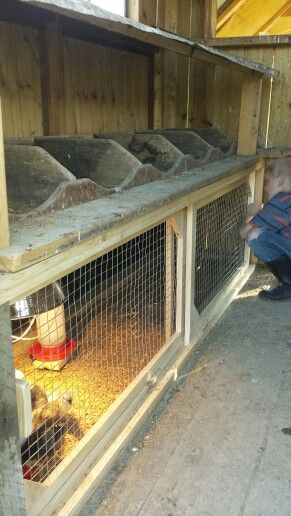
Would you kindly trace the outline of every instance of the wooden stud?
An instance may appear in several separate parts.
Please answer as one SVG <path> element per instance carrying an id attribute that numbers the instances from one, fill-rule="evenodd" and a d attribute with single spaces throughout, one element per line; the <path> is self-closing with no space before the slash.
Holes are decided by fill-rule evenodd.
<path id="1" fill-rule="evenodd" d="M 157 0 L 157 27 L 164 29 L 165 27 L 166 7 L 166 0 Z"/>
<path id="2" fill-rule="evenodd" d="M 175 53 L 168 51 L 164 51 L 164 75 L 163 79 L 164 81 L 163 104 L 163 123 L 162 127 L 167 128 L 176 128 L 176 107 L 177 85 L 177 56 Z"/>
<path id="3" fill-rule="evenodd" d="M 131 19 L 145 24 L 154 27 L 156 26 L 157 18 L 157 0 L 127 0 L 127 16 Z"/>
<path id="4" fill-rule="evenodd" d="M 1 97 L 0 99 L 0 249 L 4 249 L 9 247 L 9 223 L 8 212 L 7 189 L 6 182 L 5 163 L 4 148 L 3 135 L 2 114 L 2 110 Z"/>
<path id="5" fill-rule="evenodd" d="M 1 473 L 0 492 L 0 511 L 1 515 L 26 515 L 25 503 L 24 484 L 22 474 L 20 451 L 20 446 L 17 411 L 15 374 L 11 338 L 11 325 L 9 304 L 5 304 L 0 306 L 0 404 L 1 423 L 0 444 L 0 469 Z"/>
<path id="6" fill-rule="evenodd" d="M 239 126 L 238 140 L 237 155 L 252 155 L 256 153 L 257 148 L 257 144 L 260 110 L 262 86 L 262 79 L 248 73 L 244 78 L 242 89 Z"/>
<path id="7" fill-rule="evenodd" d="M 204 13 L 204 39 L 212 38 L 216 36 L 217 13 L 217 0 L 205 0 Z"/>
<path id="8" fill-rule="evenodd" d="M 43 119 L 44 135 L 61 135 L 66 133 L 65 102 L 65 89 L 62 27 L 58 16 L 54 22 L 49 22 L 40 32 L 40 55 L 41 77 L 42 102 L 43 112 Z"/>
<path id="9" fill-rule="evenodd" d="M 189 206 L 187 210 L 187 223 L 186 262 L 186 277 L 185 300 L 185 326 L 184 345 L 188 347 L 194 334 L 200 330 L 202 321 L 201 317 L 196 308 L 194 303 L 195 285 L 196 255 L 196 242 L 197 220 L 197 210 L 196 205 Z"/>
<path id="10" fill-rule="evenodd" d="M 126 16 L 131 19 L 138 22 L 139 20 L 140 22 L 140 10 L 139 12 L 140 4 L 140 0 L 127 0 L 126 3 Z"/>
<path id="11" fill-rule="evenodd" d="M 154 125 L 153 123 L 154 129 L 161 128 L 163 127 L 163 110 L 164 104 L 163 100 L 164 90 L 164 71 L 163 73 L 164 65 L 164 52 L 165 51 L 161 50 L 155 53 L 154 62 Z"/>

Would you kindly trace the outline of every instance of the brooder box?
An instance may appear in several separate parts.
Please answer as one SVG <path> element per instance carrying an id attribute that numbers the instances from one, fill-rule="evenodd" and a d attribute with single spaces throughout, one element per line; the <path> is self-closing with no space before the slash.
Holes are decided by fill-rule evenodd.
<path id="1" fill-rule="evenodd" d="M 191 170 L 176 178 L 166 178 L 50 215 L 55 241 L 49 242 L 51 257 L 28 268 L 14 273 L 13 288 L 7 291 L 3 281 L 0 293 L 1 302 L 9 300 L 11 308 L 15 368 L 21 372 L 26 383 L 25 414 L 30 411 L 32 426 L 30 435 L 22 435 L 22 466 L 27 492 L 28 514 L 50 514 L 57 510 L 62 514 L 75 514 L 96 484 L 102 479 L 113 459 L 128 441 L 174 379 L 199 338 L 212 326 L 251 272 L 248 253 L 238 234 L 238 226 L 263 174 L 263 162 L 255 158 L 234 159 L 226 163 L 220 162 Z M 49 238 L 47 234 L 34 239 L 43 226 L 47 227 L 47 218 L 30 221 L 30 239 L 34 244 L 31 251 L 22 251 L 20 267 L 46 250 Z M 63 237 L 63 250 L 62 254 L 53 256 L 54 248 Z M 66 250 L 68 226 L 63 227 L 65 213 L 70 230 L 70 246 Z M 27 397 L 27 386 L 31 396 L 30 409 Z M 20 398 L 19 417 L 23 414 Z M 83 476 L 91 470 L 89 480 Z M 43 354 L 37 353 L 41 344 Z"/>

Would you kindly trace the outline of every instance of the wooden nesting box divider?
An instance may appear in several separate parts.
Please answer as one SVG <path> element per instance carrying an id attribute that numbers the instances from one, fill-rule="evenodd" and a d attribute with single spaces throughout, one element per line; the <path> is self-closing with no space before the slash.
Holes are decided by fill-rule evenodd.
<path id="1" fill-rule="evenodd" d="M 193 39 L 198 2 L 187 1 L 190 15 L 185 19 L 171 1 L 169 11 L 163 1 L 151 9 L 148 2 L 129 2 L 129 12 L 136 21 L 112 15 L 87 2 L 59 0 L 7 0 L 0 8 L 0 37 L 5 43 L 0 53 L 7 69 L 5 77 L 0 77 L 0 90 L 3 109 L 4 143 L 0 119 L 0 294 L 2 425 L 0 466 L 7 473 L 0 488 L 0 514 L 58 515 L 76 514 L 181 371 L 196 345 L 212 328 L 254 269 L 253 260 L 237 233 L 248 202 L 262 200 L 265 155 L 257 150 L 262 84 L 278 76 L 273 68 L 222 53 Z M 208 127 L 206 99 L 209 92 L 207 85 L 215 67 L 223 67 L 241 74 L 243 83 L 240 99 L 239 130 L 228 138 L 218 127 Z M 15 382 L 15 368 L 30 392 L 32 433 L 19 436 Z M 207 1 L 203 11 L 203 32 L 211 37 L 215 20 L 214 1 Z M 15 163 L 26 162 L 23 171 L 32 183 L 20 195 Z M 6 193 L 4 145 L 12 195 Z M 28 195 L 36 176 L 42 195 Z M 41 156 L 41 167 L 29 156 Z M 21 68 L 24 53 L 27 57 L 27 67 Z M 18 212 L 13 214 L 12 205 L 16 198 Z M 54 174 L 49 173 L 45 163 L 54 168 Z"/>

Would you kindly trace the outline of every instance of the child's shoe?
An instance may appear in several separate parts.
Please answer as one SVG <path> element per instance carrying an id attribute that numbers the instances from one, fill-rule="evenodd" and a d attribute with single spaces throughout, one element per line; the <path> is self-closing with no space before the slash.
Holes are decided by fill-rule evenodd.
<path id="1" fill-rule="evenodd" d="M 270 291 L 266 290 L 261 290 L 263 291 L 259 292 L 258 296 L 261 300 L 268 301 L 276 301 L 278 302 L 291 301 L 291 286 L 289 285 L 283 284 Z"/>
<path id="2" fill-rule="evenodd" d="M 278 302 L 291 301 L 291 261 L 287 257 L 283 256 L 278 259 L 271 262 L 267 262 L 266 264 L 271 271 L 275 276 L 282 284 L 271 291 L 263 290 L 259 293 L 258 297 L 263 300 L 268 301 L 276 301 Z"/>

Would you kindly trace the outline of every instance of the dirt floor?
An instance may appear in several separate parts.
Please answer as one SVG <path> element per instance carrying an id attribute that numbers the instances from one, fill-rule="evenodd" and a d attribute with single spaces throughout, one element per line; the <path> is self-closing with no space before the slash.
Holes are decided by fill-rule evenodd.
<path id="1" fill-rule="evenodd" d="M 155 416 L 149 426 L 131 445 L 111 474 L 95 493 L 80 515 L 113 516 L 130 515 L 155 516 L 230 516 L 234 515 L 263 516 L 274 515 L 283 516 L 291 515 L 291 303 L 277 304 L 265 303 L 256 299 L 257 288 L 270 282 L 264 270 L 259 270 L 251 279 L 225 314 L 222 320 L 196 351 L 193 357 L 191 367 L 186 370 L 171 399 L 165 400 L 159 409 L 159 417 Z"/>

